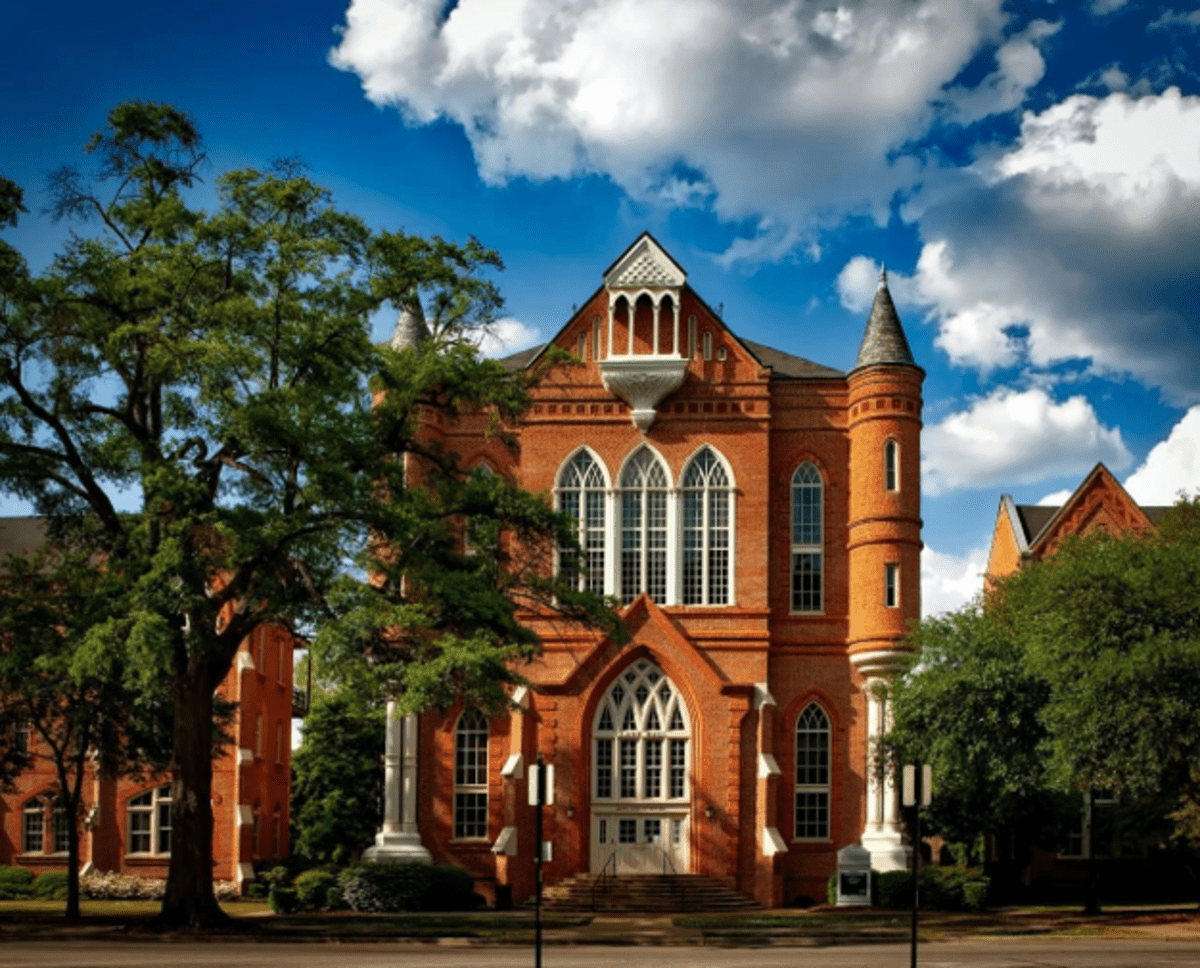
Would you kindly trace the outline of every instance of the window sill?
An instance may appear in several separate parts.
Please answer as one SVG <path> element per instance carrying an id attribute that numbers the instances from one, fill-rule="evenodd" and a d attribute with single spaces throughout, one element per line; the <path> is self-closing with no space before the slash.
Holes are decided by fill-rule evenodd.
<path id="1" fill-rule="evenodd" d="M 824 848 L 833 845 L 833 838 L 826 837 L 824 838 L 793 838 L 791 843 L 798 847 Z"/>
<path id="2" fill-rule="evenodd" d="M 147 865 L 145 866 L 157 865 L 169 862 L 171 854 L 169 852 L 160 854 L 146 853 L 127 853 L 124 857 L 125 862 L 134 865 Z"/>

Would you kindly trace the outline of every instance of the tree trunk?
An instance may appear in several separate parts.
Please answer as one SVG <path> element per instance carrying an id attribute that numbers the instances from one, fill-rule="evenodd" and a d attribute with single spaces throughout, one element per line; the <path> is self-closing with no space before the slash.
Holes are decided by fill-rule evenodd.
<path id="1" fill-rule="evenodd" d="M 164 927 L 202 929 L 227 923 L 228 918 L 217 903 L 213 890 L 213 821 L 212 800 L 213 687 L 206 668 L 197 669 L 194 662 L 189 674 L 174 676 L 174 722 L 171 853 L 166 891 L 158 923 Z"/>
<path id="2" fill-rule="evenodd" d="M 76 798 L 74 811 L 66 813 L 70 825 L 68 829 L 67 897 L 65 917 L 70 920 L 77 920 L 81 918 L 80 895 L 79 858 L 78 801 Z"/>

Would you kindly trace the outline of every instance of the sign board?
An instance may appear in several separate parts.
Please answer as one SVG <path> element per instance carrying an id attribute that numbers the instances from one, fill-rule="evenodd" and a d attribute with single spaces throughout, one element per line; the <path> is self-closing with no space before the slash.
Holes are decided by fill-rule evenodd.
<path id="1" fill-rule="evenodd" d="M 916 768 L 913 764 L 904 765 L 903 772 L 902 803 L 905 807 L 917 806 L 919 793 L 920 806 L 929 806 L 931 802 L 932 773 L 930 765 L 924 765 L 921 769 L 920 783 L 918 792 Z"/>
<path id="2" fill-rule="evenodd" d="M 544 791 L 541 801 L 541 805 L 552 805 L 554 801 L 554 765 L 542 766 L 533 765 L 529 769 L 528 796 L 528 803 L 532 806 L 539 806 L 539 788 L 544 782 Z"/>

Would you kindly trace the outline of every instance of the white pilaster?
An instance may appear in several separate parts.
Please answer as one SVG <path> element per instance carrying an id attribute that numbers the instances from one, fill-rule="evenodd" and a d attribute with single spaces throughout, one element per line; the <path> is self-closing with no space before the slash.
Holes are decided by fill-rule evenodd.
<path id="1" fill-rule="evenodd" d="M 395 699 L 389 699 L 387 706 L 384 765 L 385 773 L 385 796 L 383 826 L 376 836 L 375 845 L 364 852 L 364 860 L 371 862 L 394 861 L 398 862 L 411 861 L 431 863 L 431 854 L 421 843 L 417 823 L 417 715 L 409 714 L 402 718 L 397 715 Z"/>
<path id="2" fill-rule="evenodd" d="M 863 848 L 870 852 L 872 869 L 881 872 L 908 869 L 911 850 L 905 843 L 905 837 L 899 815 L 899 806 L 893 771 L 883 767 L 881 776 L 878 761 L 878 743 L 890 729 L 892 716 L 886 690 L 887 679 L 872 677 L 866 680 L 863 687 L 868 706 L 866 821 L 861 841 Z"/>

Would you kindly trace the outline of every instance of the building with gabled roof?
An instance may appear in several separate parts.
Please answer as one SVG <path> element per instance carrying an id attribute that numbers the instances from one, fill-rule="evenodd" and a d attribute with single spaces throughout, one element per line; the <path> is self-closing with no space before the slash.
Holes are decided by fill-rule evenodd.
<path id="1" fill-rule="evenodd" d="M 624 645 L 533 612 L 522 617 L 541 637 L 542 655 L 522 671 L 535 688 L 518 692 L 513 713 L 492 718 L 461 708 L 388 720 L 386 821 L 370 857 L 452 862 L 473 872 L 483 892 L 527 897 L 533 890 L 533 814 L 527 796 L 529 768 L 540 756 L 555 769 L 554 804 L 545 811 L 548 884 L 598 872 L 705 874 L 768 906 L 823 899 L 839 848 L 862 842 L 878 871 L 904 867 L 909 862 L 892 781 L 868 770 L 868 748 L 889 722 L 881 684 L 903 667 L 905 626 L 920 616 L 920 443 L 923 371 L 916 366 L 882 274 L 854 367 L 848 373 L 742 338 L 688 284 L 686 271 L 646 232 L 603 272 L 603 280 L 548 343 L 572 354 L 569 362 L 549 363 L 543 346 L 505 360 L 513 371 L 540 368 L 513 450 L 488 434 L 485 417 L 430 415 L 425 432 L 463 461 L 545 493 L 577 522 L 582 557 L 561 548 L 557 567 L 619 603 L 631 640 Z M 420 338 L 411 318 L 402 318 L 392 345 Z"/>
<path id="2" fill-rule="evenodd" d="M 1151 528 L 1170 507 L 1138 505 L 1102 462 L 1098 463 L 1062 505 L 1018 505 L 1008 493 L 1001 496 L 988 559 L 986 578 L 988 584 L 1017 571 L 1024 562 L 1040 560 L 1054 551 L 1065 536 L 1083 534 L 1098 528 L 1114 536 Z"/>

